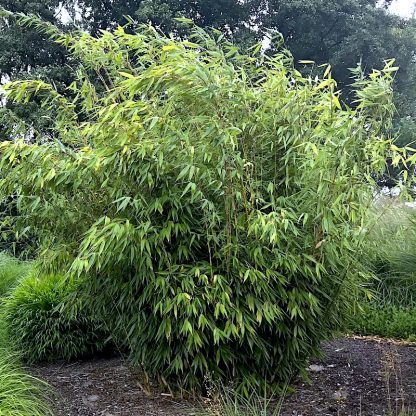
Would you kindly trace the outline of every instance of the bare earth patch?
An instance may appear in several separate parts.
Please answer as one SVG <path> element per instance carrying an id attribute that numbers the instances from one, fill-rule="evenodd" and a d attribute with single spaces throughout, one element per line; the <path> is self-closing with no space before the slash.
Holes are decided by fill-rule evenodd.
<path id="1" fill-rule="evenodd" d="M 311 384 L 299 383 L 296 392 L 285 401 L 283 416 L 304 416 L 327 415 L 354 416 L 399 415 L 402 409 L 416 409 L 416 346 L 385 341 L 354 338 L 343 338 L 324 345 L 325 356 L 323 360 L 315 362 L 310 367 Z"/>
<path id="2" fill-rule="evenodd" d="M 354 416 L 399 415 L 401 408 L 416 409 L 416 346 L 387 341 L 353 338 L 343 338 L 324 345 L 325 358 L 312 363 L 309 370 L 311 384 L 299 382 L 295 393 L 286 398 L 283 408 L 282 416 L 311 416 L 324 415 Z M 192 407 L 184 401 L 180 401 L 158 394 L 147 396 L 136 377 L 132 375 L 121 359 L 111 359 L 61 365 L 57 364 L 32 368 L 32 373 L 48 382 L 58 392 L 52 400 L 57 416 L 176 416 L 193 414 Z"/>
<path id="3" fill-rule="evenodd" d="M 37 377 L 47 382 L 57 391 L 52 399 L 53 407 L 57 416 L 136 416 L 140 415 L 157 416 L 177 416 L 188 414 L 188 407 L 185 402 L 176 401 L 165 396 L 160 395 L 148 396 L 140 387 L 138 380 L 131 373 L 121 359 L 105 359 L 79 363 L 61 365 L 57 364 L 33 368 L 32 373 Z"/>

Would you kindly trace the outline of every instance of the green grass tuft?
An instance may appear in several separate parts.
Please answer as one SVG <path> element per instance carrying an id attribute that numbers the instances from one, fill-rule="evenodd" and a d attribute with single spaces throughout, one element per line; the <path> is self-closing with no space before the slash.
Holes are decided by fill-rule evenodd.
<path id="1" fill-rule="evenodd" d="M 17 285 L 20 280 L 26 276 L 30 272 L 32 268 L 32 264 L 28 262 L 24 262 L 12 257 L 4 252 L 0 252 L 0 298 L 7 294 Z"/>
<path id="2" fill-rule="evenodd" d="M 4 314 L 10 338 L 13 343 L 21 352 L 24 359 L 29 362 L 49 361 L 62 359 L 69 360 L 82 357 L 96 352 L 102 348 L 104 336 L 102 331 L 95 326 L 89 319 L 78 312 L 75 316 L 69 315 L 63 307 L 69 295 L 75 287 L 75 283 L 71 281 L 66 281 L 59 275 L 49 275 L 42 277 L 30 276 L 24 280 L 4 302 Z"/>
<path id="3" fill-rule="evenodd" d="M 53 415 L 47 404 L 47 385 L 23 372 L 15 356 L 5 349 L 0 348 L 0 416 L 42 416 Z"/>
<path id="4" fill-rule="evenodd" d="M 23 279 L 29 274 L 32 269 L 32 264 L 27 262 L 20 261 L 4 253 L 0 253 L 0 416 L 44 416 L 53 415 L 48 405 L 47 397 L 48 389 L 46 384 L 25 373 L 22 369 L 19 360 L 19 354 L 14 352 L 15 346 L 9 337 L 5 320 L 5 316 L 3 298 L 10 293 L 19 283 Z"/>
<path id="5" fill-rule="evenodd" d="M 282 399 L 278 400 L 273 397 L 269 397 L 261 395 L 255 389 L 249 396 L 241 395 L 232 388 L 228 387 L 222 387 L 215 391 L 208 405 L 200 412 L 198 416 L 278 416 L 280 415 L 285 393 L 282 393 Z"/>

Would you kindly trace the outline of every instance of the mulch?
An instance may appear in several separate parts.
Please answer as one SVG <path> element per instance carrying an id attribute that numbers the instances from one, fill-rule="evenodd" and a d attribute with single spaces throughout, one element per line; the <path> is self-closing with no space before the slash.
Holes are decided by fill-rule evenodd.
<path id="1" fill-rule="evenodd" d="M 402 409 L 416 409 L 416 344 L 369 338 L 342 338 L 322 345 L 326 356 L 322 359 L 313 361 L 308 369 L 310 382 L 301 381 L 297 383 L 295 392 L 286 397 L 282 409 L 282 416 L 381 416 L 386 415 L 399 416 Z M 33 374 L 49 383 L 56 392 L 50 396 L 56 416 L 184 416 L 194 413 L 191 404 L 183 400 L 174 399 L 168 395 L 154 392 L 151 396 L 120 358 L 94 360 L 70 364 L 58 364 L 39 366 L 29 369 Z"/>
<path id="2" fill-rule="evenodd" d="M 376 338 L 356 338 L 341 338 L 324 345 L 325 356 L 323 360 L 315 362 L 309 368 L 311 383 L 299 383 L 295 393 L 287 399 L 284 407 L 283 416 L 314 416 L 318 415 L 327 416 L 365 416 L 400 415 L 402 410 L 416 409 L 416 345 L 407 343 L 381 340 Z"/>
<path id="3" fill-rule="evenodd" d="M 140 415 L 153 416 L 176 416 L 189 415 L 189 406 L 185 401 L 181 402 L 161 394 L 150 395 L 142 388 L 140 383 L 125 364 L 123 360 L 118 358 L 100 359 L 84 362 L 69 364 L 56 364 L 31 368 L 30 372 L 38 378 L 47 382 L 53 389 L 51 396 L 52 407 L 56 416 L 136 416 Z"/>

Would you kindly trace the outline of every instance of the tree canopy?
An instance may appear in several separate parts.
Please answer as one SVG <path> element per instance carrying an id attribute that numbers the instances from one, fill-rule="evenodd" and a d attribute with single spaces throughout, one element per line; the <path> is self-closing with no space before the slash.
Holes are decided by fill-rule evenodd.
<path id="1" fill-rule="evenodd" d="M 396 127 L 402 127 L 401 142 L 406 143 L 413 141 L 416 116 L 413 103 L 416 99 L 416 67 L 414 58 L 416 46 L 416 24 L 414 20 L 401 18 L 388 13 L 386 7 L 392 1 L 386 1 L 382 4 L 375 0 L 336 0 L 329 2 L 321 0 L 251 0 L 242 2 L 237 0 L 208 1 L 204 0 L 119 0 L 109 1 L 83 0 L 62 2 L 55 0 L 42 1 L 38 0 L 22 1 L 0 0 L 0 7 L 16 12 L 34 13 L 64 29 L 59 17 L 59 8 L 66 8 L 71 16 L 78 15 L 77 25 L 97 36 L 101 30 L 113 29 L 128 22 L 127 15 L 137 22 L 150 22 L 164 32 L 183 36 L 187 31 L 174 19 L 180 15 L 193 19 L 199 26 L 206 28 L 213 27 L 223 31 L 225 35 L 244 48 L 265 36 L 268 31 L 273 30 L 281 32 L 296 61 L 303 59 L 312 60 L 318 65 L 330 63 L 339 88 L 343 91 L 342 99 L 351 101 L 350 90 L 351 76 L 348 68 L 354 68 L 360 62 L 366 73 L 373 68 L 382 68 L 384 59 L 395 58 L 400 69 L 395 80 L 397 113 Z M 11 17 L 3 17 L 0 26 L 0 73 L 4 80 L 31 77 L 36 77 L 63 87 L 68 85 L 74 78 L 69 56 L 64 50 L 30 28 L 22 28 Z M 50 122 L 41 116 L 35 103 L 13 107 L 2 120 L 7 123 L 15 115 L 42 131 L 49 128 Z M 298 64 L 298 68 L 306 74 L 312 69 Z"/>
<path id="2" fill-rule="evenodd" d="M 30 77 L 35 77 L 53 82 L 61 90 L 68 85 L 72 77 L 67 54 L 64 48 L 50 41 L 48 37 L 29 27 L 23 27 L 17 24 L 14 16 L 0 12 L 0 79 L 3 84 L 11 79 L 24 79 Z M 39 107 L 38 103 L 34 102 L 23 105 L 14 105 L 8 102 L 6 107 L 0 108 L 0 140 L 4 139 L 15 132 L 16 119 L 22 120 L 40 131 L 47 131 L 51 124 Z M 56 0 L 28 1 L 0 0 L 0 7 L 14 13 L 36 14 L 46 21 L 62 27 L 59 17 L 59 10 L 66 3 Z"/>

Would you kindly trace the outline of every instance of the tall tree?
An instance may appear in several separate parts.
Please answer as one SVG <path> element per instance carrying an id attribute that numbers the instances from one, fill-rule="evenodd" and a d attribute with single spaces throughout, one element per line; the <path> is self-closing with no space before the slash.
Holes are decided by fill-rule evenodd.
<path id="1" fill-rule="evenodd" d="M 364 71 L 382 67 L 384 59 L 396 58 L 400 70 L 396 78 L 396 103 L 398 107 L 398 125 L 406 126 L 406 132 L 401 141 L 411 141 L 410 136 L 414 128 L 416 92 L 416 67 L 414 59 L 416 50 L 416 22 L 391 15 L 377 0 L 336 0 L 329 2 L 322 0 L 136 0 L 83 0 L 62 2 L 57 0 L 0 0 L 0 6 L 13 11 L 38 14 L 44 19 L 63 26 L 58 17 L 59 8 L 65 6 L 70 12 L 77 8 L 81 17 L 80 26 L 96 36 L 102 29 L 110 29 L 128 22 L 126 16 L 130 16 L 138 22 L 150 22 L 165 32 L 180 32 L 181 28 L 173 18 L 181 16 L 190 17 L 201 27 L 214 27 L 223 31 L 235 41 L 245 46 L 263 37 L 266 30 L 273 29 L 282 33 L 296 60 L 310 59 L 319 64 L 330 63 L 339 86 L 344 92 L 344 99 L 348 99 L 349 86 L 351 82 L 349 69 L 361 62 Z M 67 86 L 71 78 L 65 51 L 29 28 L 23 30 L 8 19 L 4 19 L 0 24 L 0 75 L 5 79 L 25 78 L 29 72 L 32 78 L 36 76 L 62 87 Z M 49 123 L 32 107 L 25 106 L 12 109 L 14 113 L 41 129 Z M 385 7 L 392 0 L 386 0 Z M 311 71 L 309 66 L 304 71 Z"/>
<path id="2" fill-rule="evenodd" d="M 261 0 L 247 0 L 243 2 L 238 0 L 219 0 L 215 1 L 197 0 L 130 0 L 124 1 L 120 0 L 110 1 L 86 0 L 78 0 L 78 7 L 82 12 L 85 27 L 93 34 L 97 35 L 100 29 L 112 29 L 118 25 L 127 23 L 126 15 L 141 23 L 148 22 L 159 28 L 166 33 L 172 32 L 181 33 L 182 26 L 174 19 L 178 17 L 186 17 L 192 19 L 199 27 L 219 29 L 241 43 L 253 42 L 254 37 L 259 34 L 252 30 L 254 18 L 261 6 Z"/>
<path id="3" fill-rule="evenodd" d="M 282 33 L 296 60 L 309 59 L 319 64 L 331 63 L 334 77 L 338 81 L 338 85 L 344 92 L 343 98 L 348 100 L 351 81 L 351 74 L 348 68 L 355 68 L 359 62 L 365 72 L 375 68 L 382 68 L 384 59 L 396 58 L 396 63 L 400 68 L 395 79 L 396 127 L 399 131 L 399 144 L 405 144 L 416 140 L 416 69 L 415 59 L 416 53 L 416 20 L 406 19 L 391 14 L 386 10 L 391 1 L 384 2 L 383 8 L 378 0 L 334 0 L 330 2 L 322 0 L 266 0 L 261 7 L 268 12 L 257 15 L 257 25 L 262 28 L 269 27 Z"/>
<path id="4" fill-rule="evenodd" d="M 71 81 L 71 71 L 69 67 L 68 53 L 60 46 L 50 41 L 47 36 L 40 33 L 34 28 L 26 27 L 16 24 L 15 18 L 3 14 L 0 18 L 0 79 L 2 83 L 6 82 L 11 79 L 39 78 L 52 83 L 62 91 Z M 8 104 L 0 109 L 0 136 L 8 136 L 14 131 L 16 118 L 21 119 L 33 126 L 36 130 L 45 131 L 50 123 L 44 112 L 40 108 L 37 102 L 21 105 Z M 16 13 L 34 14 L 51 23 L 64 27 L 59 17 L 61 8 L 67 6 L 67 10 L 71 10 L 70 1 L 67 3 L 57 0 L 0 0 L 0 8 Z"/>
<path id="5" fill-rule="evenodd" d="M 350 74 L 348 68 L 355 67 L 359 61 L 368 70 L 384 66 L 382 60 L 396 57 L 402 69 L 402 74 L 409 75 L 408 68 L 414 65 L 413 58 L 416 47 L 416 39 L 414 34 L 415 22 L 411 20 L 406 20 L 388 13 L 385 8 L 379 7 L 377 0 L 336 0 L 329 2 L 321 0 L 268 0 L 264 6 L 268 13 L 258 16 L 258 25 L 275 29 L 282 33 L 291 51 L 297 59 L 311 59 L 320 64 L 331 63 L 333 67 L 335 77 L 343 86 L 349 83 Z"/>

